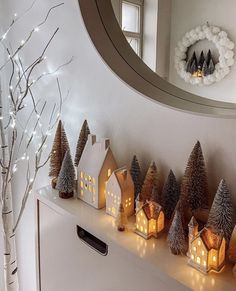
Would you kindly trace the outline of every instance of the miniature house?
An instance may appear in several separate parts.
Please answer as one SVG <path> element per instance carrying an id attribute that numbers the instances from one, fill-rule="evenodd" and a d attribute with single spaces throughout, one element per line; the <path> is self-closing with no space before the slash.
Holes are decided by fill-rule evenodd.
<path id="1" fill-rule="evenodd" d="M 145 203 L 142 207 L 137 210 L 136 215 L 136 233 L 142 236 L 146 239 L 148 239 L 152 236 L 157 237 L 160 232 L 164 229 L 164 213 L 162 207 L 157 203 L 153 201 L 152 201 Z"/>
<path id="2" fill-rule="evenodd" d="M 105 207 L 105 202 L 106 184 L 108 179 L 111 175 L 113 171 L 117 168 L 117 165 L 110 147 L 109 139 L 103 139 L 99 142 L 96 141 L 96 136 L 90 134 L 82 154 L 78 167 L 78 182 L 77 180 L 78 198 L 98 209 Z"/>
<path id="3" fill-rule="evenodd" d="M 193 216 L 189 224 L 189 249 L 188 253 L 189 261 L 188 261 L 190 265 L 204 273 L 206 273 L 212 270 L 220 271 L 224 265 L 225 261 L 225 251 L 226 243 L 225 239 L 222 234 L 217 234 L 213 232 L 210 228 L 205 227 L 200 231 L 198 231 L 198 226 L 197 222 Z"/>
<path id="4" fill-rule="evenodd" d="M 122 203 L 123 207 L 124 207 L 124 211 L 127 216 L 131 216 L 134 212 L 134 186 L 132 178 L 129 172 L 126 167 L 124 167 L 114 171 L 108 180 L 106 190 L 106 213 L 116 217 L 117 215 L 120 203 Z"/>

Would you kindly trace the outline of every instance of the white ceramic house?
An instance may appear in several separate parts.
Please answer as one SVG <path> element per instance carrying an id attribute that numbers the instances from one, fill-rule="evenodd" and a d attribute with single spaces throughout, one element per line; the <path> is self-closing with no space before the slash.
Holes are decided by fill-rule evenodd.
<path id="1" fill-rule="evenodd" d="M 78 171 L 77 173 L 78 177 L 77 184 L 78 194 L 78 198 L 98 209 L 105 207 L 105 202 L 106 184 L 108 179 L 111 175 L 114 170 L 117 169 L 117 165 L 111 149 L 109 139 L 101 139 L 100 141 L 96 141 L 96 135 L 92 135 L 90 134 L 87 141 L 78 166 Z"/>
<path id="2" fill-rule="evenodd" d="M 106 193 L 106 213 L 115 217 L 117 216 L 118 211 L 120 203 L 122 203 L 124 208 L 125 213 L 127 216 L 131 216 L 134 212 L 134 186 L 132 178 L 129 171 L 126 166 L 121 168 L 116 170 L 112 173 L 112 174 L 108 180 L 107 184 Z"/>

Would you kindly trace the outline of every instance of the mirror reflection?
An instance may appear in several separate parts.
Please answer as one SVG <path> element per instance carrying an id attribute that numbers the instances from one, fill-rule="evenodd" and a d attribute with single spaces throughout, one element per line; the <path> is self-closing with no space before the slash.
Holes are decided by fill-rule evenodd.
<path id="1" fill-rule="evenodd" d="M 221 0 L 200 0 L 196 1 L 192 0 L 111 0 L 116 18 L 127 41 L 135 52 L 143 61 L 148 66 L 156 73 L 164 79 L 178 87 L 186 91 L 208 98 L 221 101 L 236 102 L 236 85 L 234 81 L 236 74 L 234 62 L 234 41 L 236 38 L 236 26 L 235 13 L 230 8 L 234 4 L 233 0 L 226 0 L 223 4 Z"/>

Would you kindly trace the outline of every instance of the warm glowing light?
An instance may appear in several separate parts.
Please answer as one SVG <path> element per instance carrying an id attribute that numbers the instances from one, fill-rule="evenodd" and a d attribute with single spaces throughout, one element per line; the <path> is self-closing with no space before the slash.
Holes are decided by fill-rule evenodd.
<path id="1" fill-rule="evenodd" d="M 83 181 L 81 181 L 80 184 L 81 188 L 83 188 Z"/>
<path id="2" fill-rule="evenodd" d="M 141 228 L 140 227 L 137 223 L 137 229 Z"/>
<path id="3" fill-rule="evenodd" d="M 137 221 L 138 219 L 138 222 L 140 222 L 140 218 L 138 217 Z"/>
<path id="4" fill-rule="evenodd" d="M 141 211 L 141 216 L 143 216 L 143 213 Z"/>
<path id="5" fill-rule="evenodd" d="M 89 178 L 89 182 L 93 181 L 92 180 L 90 175 L 88 176 Z"/>
<path id="6" fill-rule="evenodd" d="M 143 223 L 146 224 L 146 222 L 147 221 L 143 220 Z"/>
<path id="7" fill-rule="evenodd" d="M 191 258 L 192 259 L 194 259 L 194 255 L 192 253 Z"/>
<path id="8" fill-rule="evenodd" d="M 131 206 L 131 203 L 129 203 L 129 206 Z"/>
<path id="9" fill-rule="evenodd" d="M 145 227 L 145 232 L 147 235 L 147 229 Z"/>
<path id="10" fill-rule="evenodd" d="M 83 172 L 81 170 L 80 175 L 81 179 L 83 179 Z"/>
<path id="11" fill-rule="evenodd" d="M 128 203 L 128 199 L 126 199 L 126 203 Z"/>
<path id="12" fill-rule="evenodd" d="M 197 252 L 196 251 L 196 247 L 193 247 L 193 251 Z"/>
<path id="13" fill-rule="evenodd" d="M 143 226 L 140 227 L 141 231 L 143 231 Z"/>
<path id="14" fill-rule="evenodd" d="M 129 201 L 131 201 L 131 198 L 129 198 Z"/>
<path id="15" fill-rule="evenodd" d="M 201 262 L 201 261 L 200 257 L 198 257 L 197 256 L 196 261 L 199 265 Z"/>
<path id="16" fill-rule="evenodd" d="M 111 175 L 111 169 L 108 169 L 108 173 L 107 171 L 108 175 L 108 179 Z"/>
<path id="17" fill-rule="evenodd" d="M 111 193 L 112 198 L 113 197 L 113 193 Z"/>
<path id="18" fill-rule="evenodd" d="M 128 206 L 126 203 L 125 207 L 127 208 Z"/>
<path id="19" fill-rule="evenodd" d="M 114 216 L 116 214 L 116 210 L 113 206 L 112 209 L 113 210 L 111 210 Z"/>
<path id="20" fill-rule="evenodd" d="M 203 257 L 205 253 L 203 249 L 201 253 L 202 255 Z"/>
<path id="21" fill-rule="evenodd" d="M 198 242 L 198 246 L 200 246 L 201 245 L 201 241 L 199 240 Z"/>
<path id="22" fill-rule="evenodd" d="M 216 262 L 216 256 L 213 256 L 213 261 Z"/>
<path id="23" fill-rule="evenodd" d="M 204 260 L 203 265 L 206 266 L 206 261 L 205 262 Z"/>

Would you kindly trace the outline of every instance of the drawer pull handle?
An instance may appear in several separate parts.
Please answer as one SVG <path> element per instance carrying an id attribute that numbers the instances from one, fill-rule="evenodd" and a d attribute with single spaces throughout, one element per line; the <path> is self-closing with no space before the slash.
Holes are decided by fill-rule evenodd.
<path id="1" fill-rule="evenodd" d="M 84 229 L 77 225 L 77 234 L 80 239 L 85 243 L 91 247 L 93 249 L 102 255 L 105 256 L 108 254 L 108 245 Z"/>

